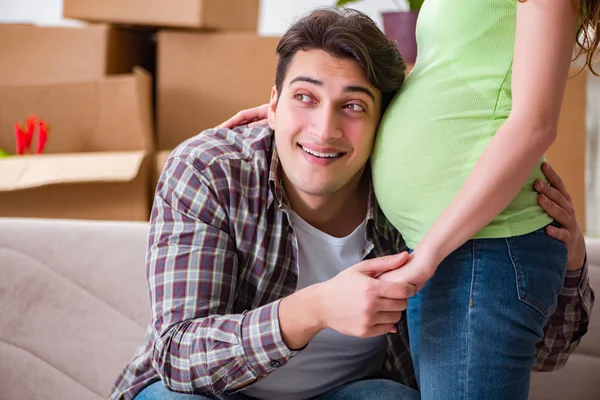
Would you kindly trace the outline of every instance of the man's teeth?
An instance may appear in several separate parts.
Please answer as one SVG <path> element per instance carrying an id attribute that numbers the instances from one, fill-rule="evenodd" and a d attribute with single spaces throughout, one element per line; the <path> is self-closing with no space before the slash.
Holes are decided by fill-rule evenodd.
<path id="1" fill-rule="evenodd" d="M 307 148 L 301 146 L 302 149 L 309 154 L 310 154 L 317 157 L 324 158 L 335 158 L 343 154 L 342 152 L 332 153 L 321 153 L 307 149 Z"/>

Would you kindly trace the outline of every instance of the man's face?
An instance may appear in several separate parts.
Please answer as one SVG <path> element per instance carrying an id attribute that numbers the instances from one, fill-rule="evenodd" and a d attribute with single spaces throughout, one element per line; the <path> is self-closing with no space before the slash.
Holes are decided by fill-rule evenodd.
<path id="1" fill-rule="evenodd" d="M 280 93 L 273 89 L 268 115 L 269 125 L 275 132 L 275 140 L 284 175 L 286 190 L 292 189 L 305 196 L 328 196 L 359 180 L 371 153 L 374 139 L 380 116 L 381 93 L 370 84 L 364 72 L 355 60 L 336 58 L 321 50 L 298 51 L 289 65 Z"/>

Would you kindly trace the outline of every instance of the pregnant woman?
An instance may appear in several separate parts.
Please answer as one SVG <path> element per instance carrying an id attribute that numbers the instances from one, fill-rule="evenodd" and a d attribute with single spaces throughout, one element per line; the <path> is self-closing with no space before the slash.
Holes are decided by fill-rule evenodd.
<path id="1" fill-rule="evenodd" d="M 598 25 L 600 4 L 592 0 L 425 0 L 417 25 L 418 59 L 403 88 L 386 111 L 379 130 L 372 160 L 374 188 L 381 208 L 413 250 L 407 265 L 381 278 L 412 283 L 424 287 L 409 303 L 407 312 L 411 347 L 422 399 L 527 399 L 531 368 L 548 316 L 553 312 L 566 270 L 566 247 L 544 233 L 555 223 L 540 209 L 533 182 L 543 178 L 540 167 L 544 154 L 556 137 L 558 119 L 576 37 L 589 65 L 598 43 L 598 37 L 591 37 Z"/>

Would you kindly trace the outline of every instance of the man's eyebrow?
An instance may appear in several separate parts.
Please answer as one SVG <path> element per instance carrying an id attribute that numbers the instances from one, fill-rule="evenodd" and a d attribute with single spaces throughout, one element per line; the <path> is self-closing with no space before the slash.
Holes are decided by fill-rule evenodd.
<path id="1" fill-rule="evenodd" d="M 299 76 L 291 80 L 289 84 L 291 85 L 292 83 L 300 81 L 310 83 L 318 86 L 322 86 L 323 84 L 324 83 L 316 79 L 304 76 Z"/>
<path id="2" fill-rule="evenodd" d="M 348 93 L 359 92 L 367 94 L 374 102 L 375 100 L 375 96 L 373 92 L 369 89 L 367 87 L 359 86 L 348 86 L 344 88 L 344 93 Z"/>
<path id="3" fill-rule="evenodd" d="M 371 90 L 366 87 L 362 86 L 346 86 L 343 91 L 345 93 L 352 93 L 357 92 L 364 93 L 370 97 L 375 102 L 375 95 Z M 305 82 L 319 86 L 323 86 L 323 82 L 319 80 L 305 76 L 298 76 L 291 80 L 289 84 L 293 84 L 295 82 Z"/>

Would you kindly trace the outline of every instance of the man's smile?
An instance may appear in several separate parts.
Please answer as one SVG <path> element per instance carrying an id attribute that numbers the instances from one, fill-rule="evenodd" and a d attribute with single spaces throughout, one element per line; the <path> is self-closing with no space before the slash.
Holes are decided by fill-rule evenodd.
<path id="1" fill-rule="evenodd" d="M 347 153 L 342 152 L 335 149 L 325 148 L 318 148 L 313 146 L 298 144 L 299 147 L 306 153 L 314 157 L 324 159 L 335 159 L 341 157 Z"/>

